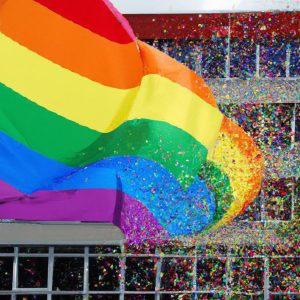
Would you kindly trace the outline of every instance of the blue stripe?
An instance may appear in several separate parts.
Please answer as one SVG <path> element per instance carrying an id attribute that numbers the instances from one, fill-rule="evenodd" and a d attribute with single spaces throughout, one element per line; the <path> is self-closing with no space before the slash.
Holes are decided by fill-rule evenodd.
<path id="1" fill-rule="evenodd" d="M 24 193 L 29 194 L 39 190 L 42 190 L 49 186 L 48 190 L 78 189 L 85 188 L 105 188 L 112 189 L 116 188 L 116 174 L 114 170 L 110 170 L 98 168 L 90 170 L 84 168 L 81 170 L 77 168 L 67 166 L 34 151 L 16 141 L 4 133 L 0 131 L 0 179 L 1 179 Z M 91 182 L 87 182 L 86 176 L 90 173 Z M 66 181 L 63 183 L 58 179 L 62 179 Z M 76 174 L 70 177 L 69 174 Z"/>
<path id="2" fill-rule="evenodd" d="M 186 190 L 184 190 L 174 176 L 166 169 L 154 162 L 142 158 L 132 157 L 112 157 L 99 162 L 93 165 L 98 166 L 116 169 L 122 185 L 122 191 L 130 196 L 139 200 L 151 211 L 160 224 L 166 228 L 170 234 L 178 235 L 185 234 L 193 234 L 202 230 L 212 223 L 216 208 L 214 195 L 206 186 L 205 182 L 199 178 L 196 178 L 191 186 Z"/>
<path id="3" fill-rule="evenodd" d="M 0 131 L 0 178 L 21 191 L 30 194 L 39 189 L 39 187 L 50 181 L 54 178 L 60 175 L 72 172 L 72 168 L 55 161 L 33 151 L 10 137 L 4 133 Z"/>
<path id="4" fill-rule="evenodd" d="M 187 190 L 183 190 L 181 186 L 171 173 L 156 162 L 136 157 L 111 157 L 92 164 L 83 168 L 74 168 L 66 166 L 42 155 L 17 142 L 2 132 L 0 132 L 0 178 L 25 193 L 30 193 L 40 190 L 65 190 L 99 188 L 112 188 L 119 189 L 130 196 L 142 202 L 153 214 L 160 224 L 166 228 L 170 234 L 176 235 L 196 233 L 212 223 L 216 207 L 214 198 L 203 180 L 196 178 L 194 182 Z M 120 184 L 116 187 L 116 173 L 119 179 Z"/>

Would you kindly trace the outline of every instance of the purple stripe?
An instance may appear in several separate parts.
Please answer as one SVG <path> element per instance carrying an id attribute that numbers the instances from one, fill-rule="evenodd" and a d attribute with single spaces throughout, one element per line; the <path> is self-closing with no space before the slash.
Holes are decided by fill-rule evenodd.
<path id="1" fill-rule="evenodd" d="M 0 200 L 4 198 L 18 197 L 24 195 L 21 192 L 5 182 L 1 180 L 0 181 L 0 196 L 1 196 Z"/>
<path id="2" fill-rule="evenodd" d="M 158 241 L 168 239 L 169 236 L 165 228 L 161 226 L 159 222 L 155 219 L 152 213 L 140 202 L 124 194 L 123 205 L 121 215 L 121 228 L 126 237 L 128 242 L 138 244 L 146 240 L 154 240 Z"/>
<path id="3" fill-rule="evenodd" d="M 20 192 L 15 188 L 0 180 L 0 190 L 2 198 L 0 201 L 0 219 L 7 219 L 31 221 L 72 221 L 95 222 L 105 222 L 112 223 L 120 227 L 120 228 L 131 242 L 139 243 L 146 239 L 152 239 L 159 240 L 168 238 L 168 233 L 159 223 L 154 217 L 152 213 L 140 202 L 114 189 L 90 189 L 59 191 L 45 191 L 37 192 L 31 195 L 26 195 Z"/>
<path id="4" fill-rule="evenodd" d="M 72 221 L 95 222 L 107 222 L 119 225 L 121 212 L 122 197 L 122 193 L 117 190 L 109 189 L 83 189 L 81 190 L 55 191 L 45 191 L 37 192 L 31 195 L 24 195 L 20 197 L 8 198 L 0 200 L 0 219 L 9 219 L 35 221 Z"/>

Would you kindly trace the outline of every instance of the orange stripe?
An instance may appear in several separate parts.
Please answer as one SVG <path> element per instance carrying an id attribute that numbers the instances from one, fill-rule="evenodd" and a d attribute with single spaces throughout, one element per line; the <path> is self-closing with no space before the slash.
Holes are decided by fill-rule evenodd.
<path id="1" fill-rule="evenodd" d="M 260 161 L 262 160 L 262 153 L 261 151 L 250 136 L 240 127 L 234 123 L 228 118 L 224 116 L 221 127 L 220 131 L 230 136 L 232 136 L 232 142 L 236 144 L 239 148 L 242 154 L 244 154 L 249 160 Z"/>
<path id="2" fill-rule="evenodd" d="M 0 11 L 0 30 L 11 38 L 48 59 L 70 70 L 107 86 L 126 89 L 138 86 L 143 75 L 141 58 L 135 43 L 123 44 L 112 42 L 95 34 L 76 24 L 71 22 L 56 14 L 36 2 L 28 0 L 19 0 L 17 1 L 7 1 Z M 158 74 L 171 80 L 187 88 L 215 107 L 217 106 L 212 92 L 200 77 L 183 65 L 163 53 L 148 45 L 138 41 L 144 65 L 144 74 Z"/>
<path id="3" fill-rule="evenodd" d="M 137 41 L 141 52 L 142 59 L 144 64 L 144 74 L 158 74 L 171 80 L 185 87 L 193 92 L 208 103 L 215 107 L 217 107 L 216 101 L 211 91 L 202 78 L 196 74 L 188 68 L 174 59 L 143 42 Z"/>
<path id="4" fill-rule="evenodd" d="M 0 6 L 4 4 L 7 0 L 0 0 Z"/>
<path id="5" fill-rule="evenodd" d="M 42 56 L 64 67 L 100 83 L 108 86 L 126 89 L 139 86 L 142 76 L 142 64 L 136 43 L 124 44 L 119 44 L 108 40 L 74 23 L 67 20 L 43 6 L 31 0 L 20 0 L 16 1 L 8 1 L 1 7 L 0 14 L 0 31 L 16 41 Z"/>

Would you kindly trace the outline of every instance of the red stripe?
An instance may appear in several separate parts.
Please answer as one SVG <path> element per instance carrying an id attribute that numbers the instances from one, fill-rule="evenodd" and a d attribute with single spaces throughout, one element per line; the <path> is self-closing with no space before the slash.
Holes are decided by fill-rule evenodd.
<path id="1" fill-rule="evenodd" d="M 134 40 L 134 35 L 126 19 L 106 0 L 34 0 L 37 2 L 65 18 L 78 24 L 90 30 L 95 33 L 113 41 L 123 44 L 129 43 Z"/>
<path id="2" fill-rule="evenodd" d="M 289 38 L 296 39 L 300 37 L 300 32 L 298 29 L 300 21 L 300 12 L 259 12 L 255 13 L 235 13 L 231 14 L 227 13 L 211 14 L 165 14 L 131 15 L 129 14 L 125 16 L 130 23 L 136 35 L 141 39 L 209 39 L 213 36 L 228 37 L 229 29 L 229 24 L 231 24 L 230 32 L 232 38 L 246 39 L 256 41 L 265 41 L 266 39 L 283 38 Z"/>

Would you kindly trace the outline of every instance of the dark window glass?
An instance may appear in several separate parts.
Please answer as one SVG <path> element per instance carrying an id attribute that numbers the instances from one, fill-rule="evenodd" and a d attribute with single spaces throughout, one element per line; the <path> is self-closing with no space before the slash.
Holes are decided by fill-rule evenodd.
<path id="1" fill-rule="evenodd" d="M 232 279 L 231 284 L 231 288 L 234 292 L 249 293 L 253 293 L 258 292 L 263 290 L 264 280 L 264 260 L 257 258 L 248 258 L 244 259 L 240 258 L 234 258 L 231 264 L 231 277 Z"/>
<path id="2" fill-rule="evenodd" d="M 47 278 L 48 262 L 48 258 L 44 257 L 19 257 L 19 266 L 18 288 L 47 288 Z"/>
<path id="3" fill-rule="evenodd" d="M 12 247 L 0 247 L 0 253 L 13 253 L 14 252 L 14 248 Z"/>
<path id="4" fill-rule="evenodd" d="M 82 246 L 57 246 L 54 248 L 54 252 L 57 253 L 84 253 L 84 247 Z"/>
<path id="5" fill-rule="evenodd" d="M 220 294 L 216 293 L 205 293 L 203 294 L 197 295 L 196 298 L 197 300 L 199 299 L 204 300 L 202 299 L 208 300 L 212 299 L 225 300 L 226 298 L 225 294 L 223 293 Z"/>
<path id="6" fill-rule="evenodd" d="M 84 262 L 83 258 L 55 258 L 54 263 L 53 285 L 53 289 L 56 290 L 70 291 L 73 290 L 77 291 L 83 289 L 83 276 Z"/>
<path id="7" fill-rule="evenodd" d="M 13 263 L 13 258 L 11 257 L 0 257 L 0 290 L 10 290 L 12 287 L 12 281 Z"/>
<path id="8" fill-rule="evenodd" d="M 89 249 L 89 253 L 94 254 L 99 254 L 97 253 L 106 254 L 116 254 L 121 253 L 121 247 L 119 246 L 112 246 L 100 245 L 98 246 L 90 246 Z"/>
<path id="9" fill-rule="evenodd" d="M 226 39 L 222 38 L 213 37 L 212 39 L 202 41 L 203 52 L 202 63 L 202 76 L 205 78 L 222 78 L 226 77 L 226 63 L 227 47 L 227 43 Z"/>
<path id="10" fill-rule="evenodd" d="M 53 295 L 52 298 L 52 300 L 81 300 L 84 298 L 80 295 Z"/>
<path id="11" fill-rule="evenodd" d="M 265 208 L 266 216 L 267 220 L 290 220 L 292 211 L 292 193 L 294 185 L 294 181 L 293 177 L 288 179 L 281 179 L 265 181 L 263 185 Z"/>
<path id="12" fill-rule="evenodd" d="M 156 259 L 150 258 L 140 258 L 128 257 L 126 260 L 126 290 L 133 291 L 155 291 L 155 277 L 156 273 L 154 268 Z"/>
<path id="13" fill-rule="evenodd" d="M 89 300 L 119 300 L 119 295 L 115 294 L 117 295 L 89 295 Z"/>
<path id="14" fill-rule="evenodd" d="M 119 258 L 111 257 L 99 257 L 97 258 L 89 258 L 89 289 L 98 291 L 102 290 L 103 291 L 114 291 L 119 290 L 120 263 Z"/>
<path id="15" fill-rule="evenodd" d="M 270 290 L 273 292 L 296 293 L 300 294 L 300 280 L 299 276 L 300 266 L 300 261 L 299 257 L 293 258 L 270 258 Z"/>
<path id="16" fill-rule="evenodd" d="M 19 253 L 48 253 L 48 247 L 20 247 L 19 249 Z"/>
<path id="17" fill-rule="evenodd" d="M 199 74 L 201 73 L 201 61 L 203 56 L 202 49 L 199 41 L 184 40 L 180 40 L 174 41 L 169 40 L 162 42 L 161 51 L 169 55 L 173 58 L 182 63 L 192 70 Z"/>
<path id="18" fill-rule="evenodd" d="M 290 103 L 285 104 L 264 104 L 263 108 L 264 130 L 264 144 L 272 149 L 276 149 L 280 150 L 290 145 L 291 143 L 292 121 L 293 118 L 294 104 Z"/>
<path id="19" fill-rule="evenodd" d="M 278 150 L 290 146 L 291 142 L 292 124 L 294 104 L 290 103 L 284 104 L 265 104 L 246 103 L 242 104 L 220 104 L 219 107 L 223 113 L 246 131 L 254 140 L 259 147 L 263 150 Z"/>
<path id="20" fill-rule="evenodd" d="M 165 300 L 192 300 L 194 299 L 193 295 L 187 294 L 189 295 L 185 294 L 163 294 L 165 295 L 161 295 L 160 299 Z M 201 299 L 203 299 L 202 297 Z"/>
<path id="21" fill-rule="evenodd" d="M 45 295 L 19 295 L 15 298 L 17 298 L 17 300 L 47 300 L 47 296 Z"/>
<path id="22" fill-rule="evenodd" d="M 125 295 L 124 299 L 127 300 L 155 300 L 155 295 L 140 295 L 132 294 L 129 294 Z"/>
<path id="23" fill-rule="evenodd" d="M 256 71 L 256 46 L 254 42 L 250 40 L 246 40 L 232 39 L 230 47 L 230 77 L 236 77 L 244 79 L 254 76 Z"/>
<path id="24" fill-rule="evenodd" d="M 293 77 L 300 76 L 300 42 L 299 40 L 297 41 L 293 41 L 291 44 L 291 50 L 290 67 L 290 76 Z"/>
<path id="25" fill-rule="evenodd" d="M 19 295 L 15 298 L 17 298 L 17 300 L 47 300 L 47 296 L 45 295 Z"/>
<path id="26" fill-rule="evenodd" d="M 164 258 L 162 261 L 161 276 L 162 274 L 161 281 L 161 289 L 169 291 L 191 290 L 193 285 L 193 263 L 192 259 L 186 258 Z"/>
<path id="27" fill-rule="evenodd" d="M 197 265 L 197 286 L 198 290 L 203 291 L 218 290 L 223 289 L 226 285 L 226 259 L 210 259 L 204 258 L 198 260 Z"/>
<path id="28" fill-rule="evenodd" d="M 89 300 L 119 300 L 120 298 L 120 296 L 116 294 L 117 295 L 89 295 Z"/>
<path id="29" fill-rule="evenodd" d="M 272 44 L 268 44 L 260 46 L 260 75 L 263 77 L 285 77 L 286 75 L 286 49 L 287 51 L 286 44 L 283 42 L 275 42 L 275 40 Z"/>

